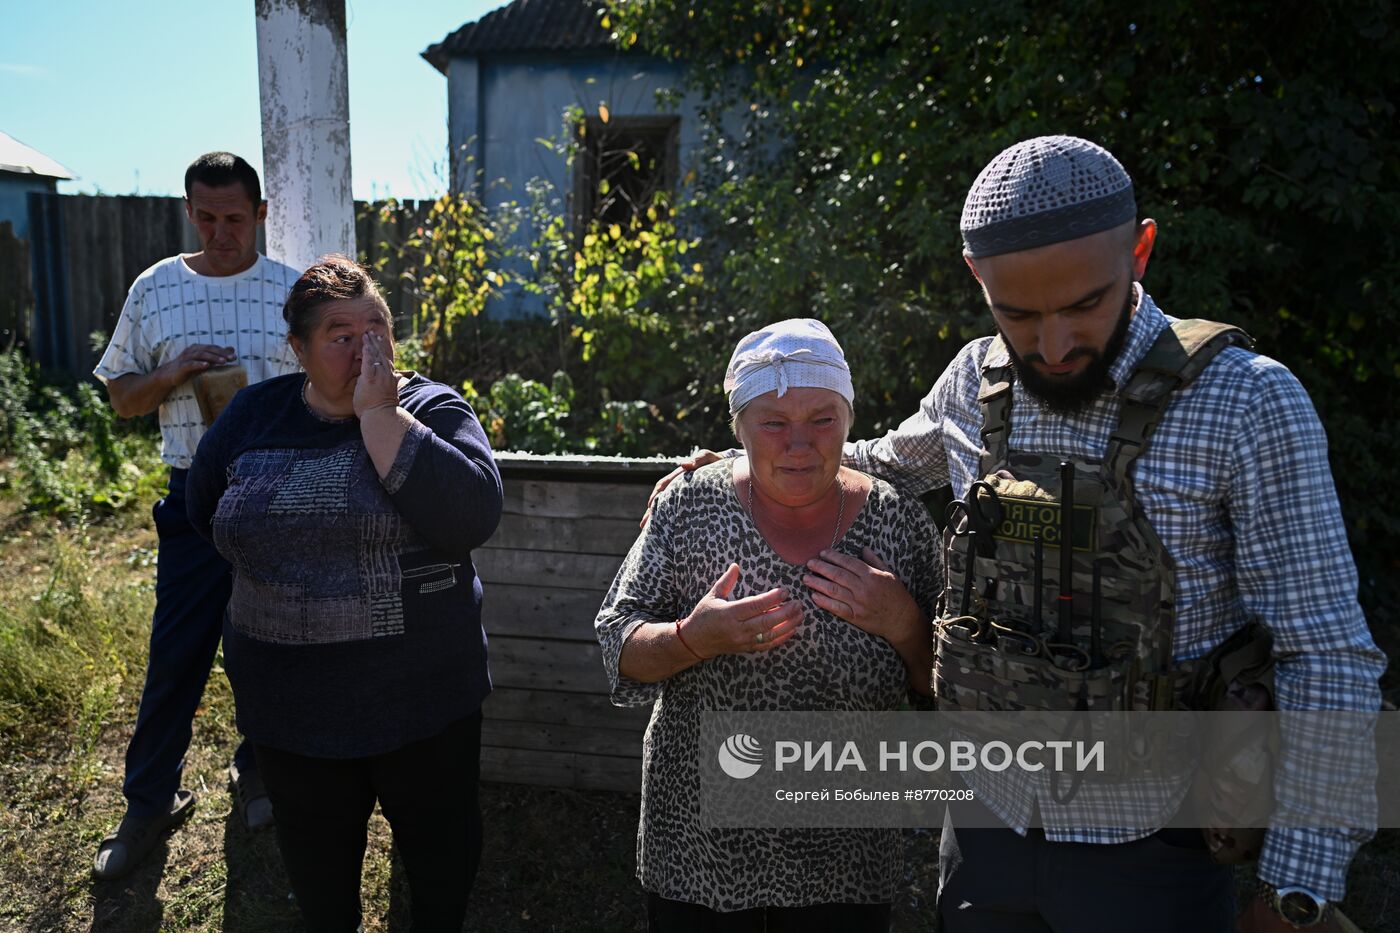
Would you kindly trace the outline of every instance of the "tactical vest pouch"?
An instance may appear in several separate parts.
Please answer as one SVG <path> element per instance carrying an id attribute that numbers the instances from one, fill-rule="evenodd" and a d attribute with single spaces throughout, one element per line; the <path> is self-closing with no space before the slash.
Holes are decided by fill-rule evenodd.
<path id="1" fill-rule="evenodd" d="M 967 713 L 956 720 L 958 736 L 978 742 L 997 740 L 1013 744 L 1028 738 L 1043 742 L 1048 738 L 1078 740 L 1088 745 L 1107 740 L 1098 778 L 1111 781 L 1123 777 L 1130 768 L 1141 774 L 1146 758 L 1156 749 L 1140 749 L 1130 742 L 1129 721 L 1123 716 L 1102 716 L 1123 711 L 1132 660 L 1125 659 L 1092 669 L 1070 671 L 1047 658 L 1027 655 L 1019 648 L 1027 637 L 1015 632 L 1016 642 L 1008 642 L 1009 635 L 1002 634 L 1000 644 L 980 644 L 967 627 L 975 620 L 965 617 L 935 621 L 933 683 L 939 710 Z M 1014 712 L 1014 718 L 976 714 Z M 1079 784 L 1079 776 L 1073 778 L 1070 798 Z M 1159 760 L 1183 760 L 1180 755 Z"/>
<path id="2" fill-rule="evenodd" d="M 1133 659 L 1112 660 L 1095 669 L 1073 670 L 1048 656 L 1044 643 L 1011 629 L 987 630 L 970 616 L 935 620 L 933 682 L 940 709 L 991 711 L 1110 711 L 1123 709 Z"/>
<path id="3" fill-rule="evenodd" d="M 1190 790 L 1194 813 L 1204 814 L 1202 832 L 1212 859 L 1221 864 L 1247 863 L 1258 859 L 1273 801 L 1272 773 L 1279 754 L 1279 738 L 1274 717 L 1248 715 L 1274 710 L 1272 638 L 1267 628 L 1255 622 L 1235 634 L 1207 656 L 1196 671 L 1191 707 L 1206 714 L 1199 749 L 1200 766 Z"/>

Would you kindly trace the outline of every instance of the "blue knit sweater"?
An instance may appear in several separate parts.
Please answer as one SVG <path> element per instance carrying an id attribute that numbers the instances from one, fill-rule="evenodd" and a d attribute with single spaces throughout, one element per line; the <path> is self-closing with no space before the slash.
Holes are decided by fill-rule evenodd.
<path id="1" fill-rule="evenodd" d="M 452 722 L 475 711 L 490 691 L 485 638 L 480 622 L 481 587 L 470 554 L 495 531 L 502 508 L 502 486 L 486 437 L 472 409 L 452 389 L 415 374 L 400 391 L 400 405 L 415 417 L 386 480 L 380 481 L 361 439 L 358 419 L 328 421 L 312 412 L 302 398 L 303 374 L 270 379 L 241 391 L 202 439 L 188 477 L 187 508 L 191 522 L 233 566 L 233 591 L 224 625 L 224 662 L 235 695 L 238 729 L 257 743 L 313 757 L 353 758 L 379 754 L 436 734 Z"/>

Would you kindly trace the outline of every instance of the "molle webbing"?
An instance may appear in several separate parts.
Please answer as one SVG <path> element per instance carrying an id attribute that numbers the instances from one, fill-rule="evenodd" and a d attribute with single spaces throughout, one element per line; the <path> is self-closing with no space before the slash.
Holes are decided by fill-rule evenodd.
<path id="1" fill-rule="evenodd" d="M 1010 366 L 984 368 L 979 398 L 983 416 L 982 436 L 984 452 L 981 468 L 983 475 L 988 474 L 996 465 L 1006 463 L 1009 452 L 1010 412 L 1012 397 L 1012 371 Z M 988 355 L 998 352 L 1006 352 L 1001 336 L 996 336 L 987 350 Z"/>
<path id="2" fill-rule="evenodd" d="M 1220 352 L 1231 345 L 1250 347 L 1253 341 L 1241 330 L 1235 326 L 1199 319 L 1177 321 L 1162 331 L 1134 372 L 1121 394 L 1123 402 L 1118 426 L 1111 436 L 1105 452 L 1105 464 L 1118 483 L 1127 487 L 1129 466 L 1145 449 L 1173 393 L 1190 385 Z"/>

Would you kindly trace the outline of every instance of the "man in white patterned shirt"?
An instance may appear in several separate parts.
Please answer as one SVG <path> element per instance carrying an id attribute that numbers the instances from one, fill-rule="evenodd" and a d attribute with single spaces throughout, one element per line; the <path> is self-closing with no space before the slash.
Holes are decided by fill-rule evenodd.
<path id="1" fill-rule="evenodd" d="M 960 500 L 1011 452 L 1013 465 L 1067 460 L 1109 466 L 1124 448 L 1126 385 L 1172 322 L 1140 287 L 1158 233 L 1153 220 L 1138 221 L 1131 180 L 1111 153 L 1073 137 L 1043 137 L 1013 145 L 988 164 L 971 188 L 961 222 L 968 265 L 983 288 L 999 336 L 973 340 L 951 363 L 913 416 L 881 439 L 848 443 L 845 462 L 917 494 L 947 485 Z M 1272 633 L 1278 710 L 1375 710 L 1381 705 L 1377 681 L 1385 666 L 1356 601 L 1356 576 L 1327 459 L 1327 441 L 1307 394 L 1285 366 L 1239 346 L 1227 346 L 1188 384 L 1173 391 L 1127 472 L 1126 483 L 1158 540 L 1168 595 L 1171 665 L 1198 660 L 1256 619 Z M 1199 833 L 1189 830 L 1028 829 L 1054 803 L 1031 793 L 985 801 L 1007 829 L 944 829 L 939 910 L 946 931 L 1224 931 L 1234 927 L 1231 871 L 1211 862 Z M 1258 862 L 1259 892 L 1239 919 L 1240 930 L 1338 929 L 1329 903 L 1342 897 L 1349 862 L 1372 826 L 1268 830 Z M 1365 761 L 1363 736 L 1292 734 L 1284 727 L 1283 766 L 1275 770 L 1275 814 L 1306 813 L 1317 799 L 1375 800 L 1374 760 Z M 869 570 L 838 556 L 844 567 L 818 561 L 808 582 L 822 594 L 817 604 L 839 616 L 865 597 L 862 580 Z M 1326 775 L 1301 761 L 1329 762 Z"/>
<path id="2" fill-rule="evenodd" d="M 299 271 L 258 254 L 255 238 L 267 212 L 256 171 L 244 160 L 227 152 L 210 152 L 195 160 L 185 174 L 185 208 L 201 244 L 200 252 L 166 258 L 142 273 L 133 283 L 110 342 L 94 373 L 105 384 L 116 414 L 129 418 L 157 411 L 162 435 L 162 458 L 171 469 L 168 494 L 152 509 L 159 537 L 156 594 L 147 674 L 135 729 L 127 751 L 123 790 L 129 806 L 117 830 L 102 841 L 94 861 L 94 874 L 101 879 L 121 878 L 135 868 L 166 830 L 178 825 L 189 813 L 195 794 L 180 787 L 183 758 L 191 739 L 192 723 L 220 638 L 223 614 L 231 592 L 230 568 L 207 541 L 193 531 L 185 516 L 184 489 L 186 472 L 206 427 L 192 381 L 198 374 L 220 366 L 240 364 L 249 384 L 300 369 L 287 343 L 282 307 Z M 230 767 L 232 789 L 247 827 L 258 830 L 271 824 L 271 808 L 258 776 L 250 745 L 242 743 Z"/>

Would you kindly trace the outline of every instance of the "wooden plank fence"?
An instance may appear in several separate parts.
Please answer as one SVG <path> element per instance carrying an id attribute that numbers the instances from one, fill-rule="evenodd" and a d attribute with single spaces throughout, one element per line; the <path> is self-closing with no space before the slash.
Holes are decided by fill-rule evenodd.
<path id="1" fill-rule="evenodd" d="M 483 616 L 495 691 L 483 707 L 482 777 L 487 780 L 636 792 L 640 786 L 642 737 L 651 709 L 612 707 L 592 622 L 618 567 L 638 532 L 638 523 L 654 481 L 673 467 L 672 461 L 498 455 L 505 493 L 504 515 L 496 535 L 473 555 L 484 589 Z"/>
<path id="2" fill-rule="evenodd" d="M 404 243 L 425 220 L 433 201 L 398 201 L 398 209 L 381 216 L 380 203 L 356 202 L 355 207 L 358 259 L 373 269 L 386 294 L 386 298 L 395 316 L 397 337 L 409 335 L 412 316 L 416 308 L 416 300 L 412 294 L 413 283 L 403 278 L 406 265 L 399 256 Z"/>
<path id="3" fill-rule="evenodd" d="M 185 216 L 183 200 L 179 197 L 62 195 L 51 193 L 30 193 L 29 204 L 32 268 L 38 283 L 30 340 L 33 357 L 45 368 L 85 374 L 91 370 L 103 347 L 94 347 L 93 333 L 110 335 L 134 277 L 163 257 L 199 250 L 198 238 Z M 262 232 L 257 243 L 263 248 Z"/>
<path id="4" fill-rule="evenodd" d="M 34 288 L 33 319 L 25 324 L 34 357 L 46 368 L 82 374 L 91 371 L 102 348 L 93 346 L 92 333 L 111 334 L 133 279 L 156 261 L 173 255 L 198 251 L 200 245 L 179 197 L 61 195 L 50 193 L 29 194 L 31 233 L 28 248 L 40 287 Z M 402 278 L 403 266 L 397 254 L 403 242 L 425 218 L 431 202 L 403 202 L 401 208 L 382 219 L 377 203 L 356 202 L 356 236 L 361 260 L 378 267 L 392 311 L 406 325 L 412 310 L 411 285 Z M 0 237 L 0 291 L 8 287 L 11 252 Z M 31 275 L 27 258 L 22 271 L 24 287 L 30 289 Z M 259 229 L 258 249 L 265 252 L 264 235 Z"/>
<path id="5" fill-rule="evenodd" d="M 15 237 L 11 221 L 0 222 L 0 350 L 7 349 L 19 343 L 27 343 L 29 335 L 29 318 L 32 311 L 33 299 L 30 283 L 28 240 Z"/>

